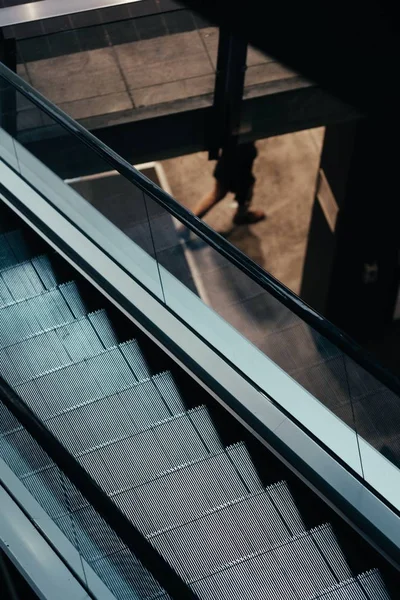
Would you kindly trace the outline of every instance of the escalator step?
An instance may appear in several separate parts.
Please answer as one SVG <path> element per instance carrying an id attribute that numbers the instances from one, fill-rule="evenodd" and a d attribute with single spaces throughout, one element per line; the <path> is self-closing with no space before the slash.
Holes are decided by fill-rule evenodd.
<path id="1" fill-rule="evenodd" d="M 118 395 L 121 402 L 131 419 L 135 424 L 138 431 L 142 430 L 150 426 L 154 423 L 159 422 L 171 417 L 171 413 L 162 398 L 152 380 L 150 379 L 138 383 L 125 390 L 121 391 Z"/>
<path id="2" fill-rule="evenodd" d="M 85 360 L 88 368 L 98 382 L 103 395 L 113 394 L 123 390 L 131 386 L 139 380 L 135 375 L 129 365 L 126 361 L 119 347 L 117 347 Z"/>
<path id="3" fill-rule="evenodd" d="M 276 493 L 276 487 L 283 487 L 287 491 L 287 486 L 286 482 L 280 482 L 266 488 L 266 494 L 257 494 L 253 498 L 249 498 L 247 503 L 254 516 L 260 524 L 260 527 L 265 531 L 267 538 L 271 538 L 271 543 L 277 543 L 282 542 L 295 535 L 302 533 L 306 530 L 305 526 L 299 527 L 294 531 L 293 528 L 289 527 L 286 519 L 275 503 L 273 498 Z M 264 521 L 268 515 L 268 524 Z"/>
<path id="4" fill-rule="evenodd" d="M 103 346 L 89 320 L 84 318 L 34 336 L 0 350 L 0 366 L 4 359 L 9 359 L 12 366 L 11 373 L 1 366 L 0 371 L 11 386 L 39 376 L 54 369 L 61 368 L 70 364 L 98 354 L 104 350 Z"/>
<path id="5" fill-rule="evenodd" d="M 271 561 L 276 560 L 286 575 L 292 586 L 301 599 L 321 592 L 339 582 L 317 548 L 311 534 L 308 532 L 285 544 L 275 549 L 270 553 L 266 553 L 265 557 Z"/>
<path id="6" fill-rule="evenodd" d="M 252 553 L 252 545 L 242 532 L 239 524 L 235 522 L 232 514 L 226 510 L 222 510 L 210 514 L 203 518 L 161 534 L 151 539 L 152 544 L 159 550 L 161 544 L 168 543 L 173 552 L 184 566 L 179 573 L 183 578 L 191 580 L 207 576 L 217 569 Z M 195 539 L 197 544 L 192 544 Z"/>
<path id="7" fill-rule="evenodd" d="M 311 531 L 311 535 L 323 555 L 327 561 L 338 580 L 339 581 L 343 581 L 351 578 L 353 575 L 334 533 L 330 525 L 326 525 L 319 528 L 316 528 Z"/>
<path id="8" fill-rule="evenodd" d="M 194 409 L 187 412 L 194 426 L 199 432 L 206 446 L 210 452 L 219 452 L 223 451 L 224 447 L 216 428 L 207 409 L 202 410 Z"/>
<path id="9" fill-rule="evenodd" d="M 0 438 L 1 456 L 19 478 L 22 478 L 27 475 L 35 472 L 51 465 L 52 461 L 42 449 L 38 446 L 25 429 L 20 429 Z"/>
<path id="10" fill-rule="evenodd" d="M 121 540 L 107 524 L 104 520 L 100 518 L 91 505 L 88 505 L 80 511 L 60 517 L 55 520 L 56 523 L 67 537 L 73 544 L 77 542 L 79 546 L 80 553 L 84 559 L 89 562 L 103 557 L 116 552 L 126 547 Z"/>
<path id="11" fill-rule="evenodd" d="M 15 389 L 40 418 L 45 420 L 75 406 L 92 401 L 128 388 L 138 381 L 137 380 L 118 347 L 81 361 L 44 374 L 29 381 L 16 385 Z"/>
<path id="12" fill-rule="evenodd" d="M 310 598 L 310 600 L 381 600 L 380 597 L 375 595 L 370 598 L 365 594 L 357 580 L 352 579 L 341 583 Z"/>
<path id="13" fill-rule="evenodd" d="M 51 289 L 55 287 L 61 283 L 57 278 L 55 273 L 52 267 L 49 257 L 45 255 L 41 255 L 32 259 L 32 263 L 36 270 L 46 289 Z"/>
<path id="14" fill-rule="evenodd" d="M 287 486 L 278 485 L 276 486 L 270 486 L 269 490 L 269 494 L 277 509 L 281 515 L 286 525 L 293 535 L 304 532 L 306 528 L 302 518 L 291 493 Z"/>
<path id="15" fill-rule="evenodd" d="M 32 263 L 33 262 L 26 262 L 3 270 L 0 275 L 10 292 L 14 302 L 19 300 L 23 300 L 44 292 L 46 289 L 37 272 Z"/>
<path id="16" fill-rule="evenodd" d="M 13 303 L 14 301 L 13 297 L 5 282 L 0 273 L 0 308 L 9 304 Z"/>
<path id="17" fill-rule="evenodd" d="M 186 415 L 182 415 L 162 423 L 153 428 L 138 433 L 131 437 L 100 448 L 98 452 L 101 459 L 113 476 L 118 490 L 127 487 L 137 487 L 183 464 L 209 456 L 208 452 Z"/>
<path id="18" fill-rule="evenodd" d="M 100 310 L 95 312 L 88 315 L 88 317 L 102 342 L 105 348 L 110 348 L 114 346 L 118 345 L 118 339 L 111 322 L 105 310 Z"/>
<path id="19" fill-rule="evenodd" d="M 77 286 L 74 282 L 68 282 L 70 283 L 60 284 L 59 289 L 75 317 L 78 318 L 86 315 L 87 311 Z"/>
<path id="20" fill-rule="evenodd" d="M 131 553 L 127 549 L 123 549 L 108 557 L 99 559 L 90 563 L 92 567 L 98 574 L 117 598 L 122 599 L 140 598 L 142 600 L 160 600 L 169 599 L 168 595 L 164 595 L 159 585 L 148 571 L 144 571 L 142 566 L 134 560 Z"/>
<path id="21" fill-rule="evenodd" d="M 32 255 L 21 231 L 19 230 L 15 230 L 0 234 L 0 270 L 6 268 L 10 267 L 24 261 L 28 260 Z"/>
<path id="22" fill-rule="evenodd" d="M 220 453 L 199 461 L 174 470 L 127 493 L 138 499 L 146 510 L 156 530 L 160 530 L 192 520 L 218 506 L 247 494 L 247 491 L 226 453 Z M 226 485 L 226 480 L 230 480 L 230 485 Z"/>
<path id="23" fill-rule="evenodd" d="M 154 375 L 153 380 L 171 411 L 171 414 L 175 414 L 185 412 L 186 408 L 172 375 L 169 371 Z"/>
<path id="24" fill-rule="evenodd" d="M 378 570 L 372 570 L 357 577 L 357 580 L 367 596 L 368 600 L 390 600 L 389 594 Z"/>
<path id="25" fill-rule="evenodd" d="M 103 397 L 105 395 L 102 390 L 92 371 L 89 368 L 86 362 L 80 362 L 46 374 L 37 378 L 16 386 L 15 390 L 27 404 L 41 419 L 45 420 L 71 407 Z"/>
<path id="26" fill-rule="evenodd" d="M 234 464 L 249 490 L 249 492 L 255 492 L 263 490 L 263 486 L 256 469 L 246 446 L 241 444 L 230 447 L 227 451 Z"/>
<path id="27" fill-rule="evenodd" d="M 135 374 L 138 381 L 145 379 L 151 376 L 149 368 L 142 352 L 137 341 L 132 339 L 131 341 L 120 344 L 120 349 L 124 356 L 127 362 Z"/>
<path id="28" fill-rule="evenodd" d="M 23 483 L 51 518 L 56 518 L 65 515 L 71 511 L 76 512 L 89 504 L 73 484 L 66 478 L 65 478 L 56 466 L 52 466 L 37 473 L 32 474 L 22 479 Z"/>
<path id="29" fill-rule="evenodd" d="M 11 412 L 5 407 L 3 403 L 0 403 L 0 437 L 6 434 L 16 430 L 22 429 L 21 425 Z"/>
<path id="30" fill-rule="evenodd" d="M 59 290 L 53 288 L 53 290 L 40 294 L 29 299 L 17 302 L 5 307 L 0 308 L 0 347 L 13 344 L 31 336 L 52 328 L 65 324 L 74 320 L 74 317 L 65 300 Z"/>

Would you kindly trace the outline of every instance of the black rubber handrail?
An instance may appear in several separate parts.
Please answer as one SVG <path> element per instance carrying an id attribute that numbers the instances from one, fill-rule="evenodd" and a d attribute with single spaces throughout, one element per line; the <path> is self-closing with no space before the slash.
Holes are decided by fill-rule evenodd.
<path id="1" fill-rule="evenodd" d="M 126 545 L 133 554 L 154 577 L 166 592 L 175 600 L 198 600 L 197 596 L 164 559 L 92 478 L 80 464 L 58 440 L 2 377 L 0 375 L 0 399 L 6 407 L 29 433 L 60 469 L 76 487 L 104 520 Z"/>
<path id="2" fill-rule="evenodd" d="M 400 380 L 387 369 L 380 364 L 354 340 L 317 312 L 294 293 L 195 215 L 131 165 L 114 151 L 56 106 L 0 62 L 0 76 L 60 125 L 136 186 L 215 250 L 223 256 L 306 323 L 331 342 L 400 397 Z"/>

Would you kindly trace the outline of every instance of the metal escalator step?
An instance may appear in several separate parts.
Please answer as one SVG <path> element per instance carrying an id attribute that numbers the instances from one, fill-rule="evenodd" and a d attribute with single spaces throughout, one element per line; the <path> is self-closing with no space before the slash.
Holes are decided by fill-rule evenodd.
<path id="1" fill-rule="evenodd" d="M 266 563 L 264 555 L 229 565 L 211 576 L 192 582 L 191 587 L 199 596 L 200 600 L 213 600 L 217 597 L 222 600 L 299 600 L 299 596 L 295 592 L 282 571 L 276 563 L 270 561 Z"/>
<path id="2" fill-rule="evenodd" d="M 232 446 L 227 449 L 227 452 L 237 469 L 240 475 L 243 479 L 250 492 L 254 492 L 262 490 L 264 486 L 259 476 L 246 446 L 242 444 Z"/>
<path id="3" fill-rule="evenodd" d="M 44 331 L 65 324 L 74 320 L 74 317 L 59 290 L 53 288 L 53 290 L 43 293 L 28 299 L 13 303 L 0 309 L 0 347 L 7 346 Z"/>
<path id="4" fill-rule="evenodd" d="M 252 575 L 251 570 L 248 564 L 245 562 L 237 565 L 231 569 L 219 573 L 214 576 L 204 578 L 192 583 L 190 587 L 196 594 L 200 600 L 214 600 L 217 596 L 219 600 L 258 600 L 259 596 L 255 592 L 252 582 Z M 273 600 L 279 600 L 276 596 Z"/>
<path id="5" fill-rule="evenodd" d="M 28 260 L 32 257 L 32 250 L 30 249 L 25 237 L 23 231 L 18 229 L 5 233 L 5 238 L 6 238 L 10 248 L 16 258 L 17 262 L 22 262 Z"/>
<path id="6" fill-rule="evenodd" d="M 107 314 L 106 310 L 103 309 L 89 314 L 88 317 L 93 326 L 102 342 L 105 348 L 109 348 L 118 345 L 118 339 L 116 335 L 115 331 L 109 318 Z"/>
<path id="7" fill-rule="evenodd" d="M 174 417 L 163 423 L 158 424 L 154 426 L 154 433 L 159 440 L 170 459 L 173 465 L 178 465 L 193 461 L 211 454 L 209 448 L 205 445 L 200 431 L 195 428 L 188 414 L 182 414 Z M 206 412 L 206 407 L 200 407 L 196 412 Z"/>
<path id="8" fill-rule="evenodd" d="M 0 308 L 14 302 L 13 296 L 12 295 L 0 273 Z"/>
<path id="9" fill-rule="evenodd" d="M 14 301 L 23 300 L 31 297 L 45 291 L 46 289 L 31 261 L 29 261 L 9 268 L 1 272 L 1 277 L 9 290 Z"/>
<path id="10" fill-rule="evenodd" d="M 71 407 L 103 397 L 105 395 L 102 390 L 92 371 L 88 366 L 87 362 L 83 361 L 46 374 L 22 384 L 15 386 L 15 390 L 27 404 L 41 419 L 45 420 L 60 413 Z"/>
<path id="11" fill-rule="evenodd" d="M 149 536 L 152 542 L 159 548 L 158 538 L 163 537 L 176 555 L 185 566 L 185 571 L 180 574 L 190 579 L 194 579 L 205 576 L 229 563 L 251 554 L 257 554 L 271 549 L 279 544 L 290 541 L 291 535 L 284 524 L 268 496 L 267 490 L 241 499 L 217 508 L 212 512 L 186 523 Z M 192 540 L 196 540 L 195 547 Z"/>
<path id="12" fill-rule="evenodd" d="M 117 489 L 123 489 L 129 487 L 136 487 L 154 479 L 162 474 L 190 461 L 202 459 L 209 455 L 186 415 L 183 415 L 160 424 L 153 428 L 138 433 L 129 438 L 121 440 L 98 449 L 98 453 L 102 461 L 112 474 Z"/>
<path id="13" fill-rule="evenodd" d="M 311 534 L 307 532 L 290 541 L 289 543 L 281 545 L 265 555 L 269 555 L 271 561 L 275 560 L 280 566 L 300 598 L 304 598 L 319 593 L 328 588 L 340 582 L 335 576 L 315 544 Z"/>
<path id="14" fill-rule="evenodd" d="M 171 411 L 171 414 L 176 414 L 187 411 L 180 393 L 173 378 L 173 375 L 168 371 L 158 374 L 153 377 L 153 380 Z"/>
<path id="15" fill-rule="evenodd" d="M 146 509 L 148 515 L 156 530 L 160 530 L 189 521 L 203 514 L 220 505 L 247 494 L 246 489 L 229 459 L 225 453 L 220 453 L 174 470 L 136 488 L 135 495 Z M 128 491 L 124 494 L 133 494 L 133 491 Z"/>
<path id="16" fill-rule="evenodd" d="M 48 456 L 37 445 L 26 430 L 20 429 L 0 437 L 1 456 L 18 477 L 20 478 L 49 466 L 53 463 Z"/>
<path id="17" fill-rule="evenodd" d="M 40 375 L 50 370 L 69 364 L 71 360 L 67 353 L 57 341 L 57 336 L 55 332 L 51 331 L 28 339 L 0 350 L 0 372 L 9 384 L 13 386 Z"/>
<path id="18" fill-rule="evenodd" d="M 127 549 L 123 549 L 108 557 L 95 560 L 90 563 L 92 567 L 106 584 L 109 589 L 117 598 L 127 599 L 137 598 L 141 600 L 163 600 L 169 597 L 164 595 L 160 586 L 148 571 L 144 571 L 143 567 L 138 563 Z"/>
<path id="19" fill-rule="evenodd" d="M 57 278 L 50 261 L 49 257 L 46 255 L 42 255 L 37 257 L 32 258 L 32 263 L 36 270 L 46 289 L 50 290 L 55 287 L 61 282 L 57 280 Z"/>
<path id="20" fill-rule="evenodd" d="M 145 379 L 151 376 L 150 370 L 143 354 L 137 341 L 135 340 L 130 340 L 129 342 L 125 342 L 119 345 L 121 351 L 136 377 L 138 381 Z"/>
<path id="21" fill-rule="evenodd" d="M 84 317 L 55 329 L 55 333 L 73 362 L 77 362 L 84 359 L 102 352 L 105 348 L 88 318 Z"/>
<path id="22" fill-rule="evenodd" d="M 97 380 L 102 391 L 103 395 L 113 394 L 123 390 L 131 386 L 138 381 L 130 367 L 126 361 L 119 347 L 116 347 L 86 360 L 86 364 Z"/>
<path id="23" fill-rule="evenodd" d="M 341 548 L 337 540 L 331 525 L 325 525 L 327 526 L 318 527 L 310 531 L 312 537 L 323 555 L 329 564 L 339 582 L 352 578 L 353 574 L 348 564 Z"/>
<path id="24" fill-rule="evenodd" d="M 136 426 L 130 417 L 118 395 L 114 394 L 94 401 L 81 406 L 75 407 L 60 415 L 46 421 L 46 425 L 54 430 L 57 426 L 58 432 L 57 437 L 74 454 L 83 453 L 119 439 L 132 435 L 138 431 Z M 75 435 L 69 435 L 70 431 Z"/>
<path id="25" fill-rule="evenodd" d="M 36 377 L 47 372 L 93 356 L 103 351 L 104 347 L 101 342 L 88 319 L 83 318 L 23 340 L 0 350 L 0 371 L 11 385 L 15 385 Z M 3 367 L 3 359 L 9 359 L 14 371 L 10 373 Z"/>
<path id="26" fill-rule="evenodd" d="M 352 579 L 340 583 L 327 590 L 325 590 L 320 594 L 314 596 L 309 600 L 381 600 L 379 596 L 373 596 L 370 598 L 367 597 L 356 579 Z"/>
<path id="27" fill-rule="evenodd" d="M 268 488 L 260 493 L 253 494 L 239 502 L 233 503 L 228 509 L 234 519 L 251 542 L 254 552 L 259 552 L 290 539 L 291 534 L 285 525 L 270 498 L 268 494 Z"/>
<path id="28" fill-rule="evenodd" d="M 97 355 L 41 375 L 29 381 L 16 385 L 15 389 L 40 418 L 45 420 L 70 408 L 110 395 L 128 388 L 137 381 L 129 366 L 126 362 L 119 348 L 113 348 Z"/>
<path id="29" fill-rule="evenodd" d="M 281 514 L 282 518 L 292 535 L 300 534 L 307 529 L 290 491 L 286 484 L 284 485 L 279 484 L 268 487 L 268 492 L 279 513 Z"/>
<path id="30" fill-rule="evenodd" d="M 218 452 L 223 451 L 224 447 L 217 430 L 210 416 L 208 409 L 204 408 L 199 409 L 194 409 L 187 412 L 194 426 L 198 431 L 210 452 Z"/>
<path id="31" fill-rule="evenodd" d="M 87 311 L 77 286 L 75 282 L 68 282 L 59 286 L 59 289 L 62 294 L 75 317 L 78 318 L 86 315 Z"/>
<path id="32" fill-rule="evenodd" d="M 175 528 L 150 539 L 152 543 L 158 550 L 161 544 L 168 544 L 183 566 L 180 575 L 186 579 L 192 580 L 207 576 L 223 566 L 239 559 L 252 553 L 252 545 L 234 521 L 233 516 L 229 511 L 224 510 L 214 512 L 201 519 L 197 519 L 184 526 Z"/>
<path id="33" fill-rule="evenodd" d="M 124 548 L 125 546 L 121 540 L 107 524 L 95 511 L 91 505 L 88 505 L 79 511 L 56 518 L 55 522 L 67 537 L 74 544 L 78 543 L 79 551 L 83 558 L 89 562 L 106 556 Z"/>
<path id="34" fill-rule="evenodd" d="M 5 407 L 3 403 L 0 403 L 0 436 L 1 436 L 16 430 L 23 429 L 19 422 L 9 410 Z"/>
<path id="35" fill-rule="evenodd" d="M 358 582 L 367 596 L 368 600 L 390 600 L 390 596 L 388 591 L 383 581 L 379 571 L 375 569 L 357 576 L 357 580 Z"/>
<path id="36" fill-rule="evenodd" d="M 166 404 L 154 382 L 154 376 L 153 378 L 137 383 L 133 386 L 119 393 L 121 401 L 138 430 L 144 429 L 155 423 L 171 417 L 171 412 Z"/>
<path id="37" fill-rule="evenodd" d="M 7 237 L 7 233 L 0 235 L 0 270 L 7 268 L 15 264 L 17 261 L 13 252 L 8 242 Z"/>
<path id="38" fill-rule="evenodd" d="M 21 231 L 19 230 L 15 230 L 0 234 L 0 270 L 6 268 L 10 267 L 16 264 L 27 260 L 31 257 L 31 253 Z"/>

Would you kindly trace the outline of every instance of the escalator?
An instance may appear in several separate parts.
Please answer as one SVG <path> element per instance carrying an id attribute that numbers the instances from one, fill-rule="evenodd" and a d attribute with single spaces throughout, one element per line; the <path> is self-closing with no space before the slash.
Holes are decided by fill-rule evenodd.
<path id="1" fill-rule="evenodd" d="M 330 523 L 322 523 L 308 531 L 286 480 L 277 481 L 266 487 L 261 480 L 245 444 L 240 440 L 226 448 L 205 404 L 190 410 L 170 371 L 152 373 L 138 341 L 130 339 L 120 343 L 105 309 L 88 313 L 76 282 L 60 282 L 47 255 L 38 256 L 20 229 L 6 229 L 3 209 L 1 242 L 1 338 L 0 367 L 2 376 L 105 491 L 200 598 L 341 598 L 390 599 L 378 570 L 372 569 L 358 575 L 352 572 Z M 60 500 L 61 486 L 57 486 L 56 467 L 40 450 L 31 437 L 2 405 L 2 457 L 73 544 L 77 540 L 83 556 L 117 597 L 126 597 L 119 578 L 136 589 L 135 566 L 125 548 L 118 546 L 105 527 L 97 530 L 90 505 L 80 498 L 71 509 L 76 528 L 74 532 L 70 515 Z M 156 597 L 153 586 L 144 581 L 140 589 L 140 598 Z M 115 568 L 119 577 L 113 577 Z"/>
<path id="2" fill-rule="evenodd" d="M 395 600 L 399 581 L 395 555 L 373 532 L 380 524 L 362 527 L 352 513 L 336 506 L 337 497 L 327 498 L 320 473 L 320 489 L 296 463 L 296 458 L 273 444 L 273 434 L 264 438 L 256 427 L 257 411 L 249 417 L 239 407 L 242 390 L 258 386 L 238 372 L 246 388 L 237 386 L 235 403 L 229 406 L 219 386 L 193 364 L 202 360 L 195 345 L 187 362 L 139 316 L 139 304 L 131 310 L 122 293 L 113 295 L 111 281 L 120 268 L 107 245 L 113 230 L 92 212 L 86 213 L 93 228 L 104 226 L 103 247 L 83 224 L 87 202 L 72 195 L 66 184 L 45 178 L 51 176 L 13 140 L 16 162 L 7 157 L 9 137 L 2 137 L 0 220 L 0 408 L 2 475 L 7 469 L 15 476 L 79 554 L 83 574 L 79 579 L 89 597 L 100 597 L 91 586 L 93 572 L 114 598 L 174 598 L 227 599 Z M 161 263 L 157 273 L 163 275 L 161 301 L 154 290 L 148 298 L 147 321 L 151 320 L 152 303 L 158 303 L 167 336 L 168 319 L 173 311 L 168 298 L 182 288 L 165 276 Z M 97 257 L 112 265 L 108 280 L 97 274 Z M 365 466 L 362 477 L 353 479 L 370 491 L 374 488 Z M 379 497 L 397 524 L 398 514 L 381 490 Z M 331 450 L 329 458 L 350 474 L 353 469 Z M 47 194 L 64 194 L 65 214 Z M 86 236 L 92 251 L 84 261 L 81 240 Z M 264 395 L 266 414 L 280 403 Z M 201 301 L 185 295 L 180 318 L 185 319 L 184 303 Z M 347 429 L 342 424 L 340 444 L 347 445 Z M 295 382 L 289 390 L 299 390 L 298 403 L 304 398 Z M 42 210 L 42 204 L 49 204 L 48 220 Z M 292 381 L 278 366 L 279 377 Z M 82 221 L 71 218 L 75 207 Z M 159 193 L 149 181 L 148 192 Z M 359 452 L 366 450 L 358 436 Z M 229 358 L 218 355 L 218 360 L 229 362 Z M 25 189 L 26 197 L 15 195 Z M 293 420 L 285 408 L 286 420 Z"/>

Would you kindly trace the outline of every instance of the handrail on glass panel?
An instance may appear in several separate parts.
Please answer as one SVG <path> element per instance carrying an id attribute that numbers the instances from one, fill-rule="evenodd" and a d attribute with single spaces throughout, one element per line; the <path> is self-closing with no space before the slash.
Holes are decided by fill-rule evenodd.
<path id="1" fill-rule="evenodd" d="M 228 241 L 176 200 L 169 194 L 154 183 L 100 140 L 4 65 L 0 62 L 0 76 L 25 97 L 95 153 L 164 209 L 205 242 L 305 322 L 378 379 L 394 393 L 400 395 L 400 380 L 389 371 L 374 360 L 372 356 L 350 337 L 317 312 L 283 284 Z"/>

